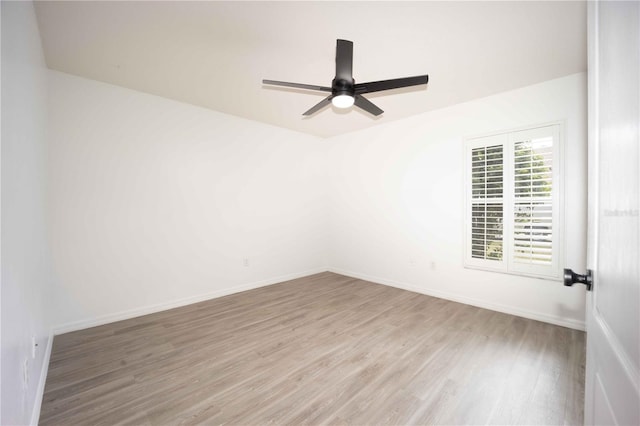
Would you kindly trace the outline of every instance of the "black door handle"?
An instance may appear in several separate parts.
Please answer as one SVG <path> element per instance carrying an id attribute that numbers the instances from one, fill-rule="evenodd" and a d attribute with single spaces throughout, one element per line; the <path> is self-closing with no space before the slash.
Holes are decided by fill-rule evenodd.
<path id="1" fill-rule="evenodd" d="M 577 283 L 579 284 L 583 284 L 586 286 L 588 291 L 590 291 L 593 284 L 592 271 L 588 269 L 586 275 L 577 274 L 570 269 L 564 268 L 564 286 L 572 286 Z"/>

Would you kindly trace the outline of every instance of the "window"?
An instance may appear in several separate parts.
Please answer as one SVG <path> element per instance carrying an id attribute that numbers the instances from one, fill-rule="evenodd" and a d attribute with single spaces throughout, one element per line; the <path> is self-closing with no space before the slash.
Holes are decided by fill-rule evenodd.
<path id="1" fill-rule="evenodd" d="M 465 153 L 466 163 L 465 266 L 502 272 L 551 278 L 560 278 L 561 240 L 561 214 L 560 125 L 556 124 L 467 140 Z"/>

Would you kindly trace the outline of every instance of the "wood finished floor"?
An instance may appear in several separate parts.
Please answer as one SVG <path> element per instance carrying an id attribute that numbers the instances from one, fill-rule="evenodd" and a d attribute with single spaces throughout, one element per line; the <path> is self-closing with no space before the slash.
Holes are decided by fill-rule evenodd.
<path id="1" fill-rule="evenodd" d="M 585 336 L 582 332 L 413 293 L 327 272 L 172 310 L 55 337 L 40 418 L 40 425 L 129 424 L 242 424 L 583 424 Z"/>

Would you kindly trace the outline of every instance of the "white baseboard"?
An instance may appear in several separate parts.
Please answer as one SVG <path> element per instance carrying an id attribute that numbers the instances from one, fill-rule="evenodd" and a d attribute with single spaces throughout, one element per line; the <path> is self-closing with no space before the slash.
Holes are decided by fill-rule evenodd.
<path id="1" fill-rule="evenodd" d="M 300 278 L 327 271 L 327 268 L 322 267 L 309 270 L 285 275 L 232 287 L 203 294 L 188 297 L 163 303 L 156 304 L 119 312 L 67 323 L 54 327 L 54 334 L 57 335 L 128 319 L 158 312 L 233 294 L 290 280 Z"/>
<path id="2" fill-rule="evenodd" d="M 438 290 L 420 287 L 414 285 L 387 279 L 345 270 L 338 268 L 329 267 L 328 271 L 347 276 L 414 292 L 466 304 L 491 310 L 540 321 L 582 331 L 586 330 L 585 322 L 556 316 L 534 311 L 523 309 L 479 299 L 472 298 Z"/>
<path id="3" fill-rule="evenodd" d="M 52 350 L 54 335 L 53 329 L 51 329 L 48 338 L 43 360 L 43 363 L 36 392 L 36 397 L 32 411 L 30 422 L 29 424 L 33 426 L 37 426 L 39 421 L 40 414 L 43 398 L 48 370 Z"/>

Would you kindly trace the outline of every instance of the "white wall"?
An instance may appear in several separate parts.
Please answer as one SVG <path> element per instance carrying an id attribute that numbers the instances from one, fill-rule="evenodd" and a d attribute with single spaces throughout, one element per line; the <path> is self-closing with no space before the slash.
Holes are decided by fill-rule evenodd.
<path id="1" fill-rule="evenodd" d="M 566 288 L 557 282 L 466 269 L 462 267 L 463 221 L 463 137 L 557 120 L 566 121 L 566 266 L 583 271 L 585 254 L 586 75 L 579 74 L 325 140 L 50 70 L 49 82 L 52 243 L 58 280 L 55 293 L 58 331 L 65 331 L 145 313 L 326 269 L 456 300 L 579 328 L 584 322 L 584 289 Z M 247 257 L 250 267 L 242 266 Z"/>
<path id="2" fill-rule="evenodd" d="M 2 62 L 1 199 L 1 382 L 2 408 L 0 423 L 4 425 L 28 424 L 38 413 L 46 370 L 45 350 L 48 346 L 50 325 L 49 314 L 51 265 L 46 234 L 46 168 L 47 146 L 46 71 L 33 6 L 31 2 L 1 2 L 2 39 L 1 58 Z M 38 346 L 35 359 L 31 357 L 31 336 L 36 338 Z M 28 384 L 23 383 L 23 370 L 25 360 L 27 364 Z"/>
<path id="3" fill-rule="evenodd" d="M 50 70 L 49 75 L 51 172 L 50 212 L 55 269 L 59 279 L 55 292 L 58 332 L 80 328 L 325 270 L 326 237 L 325 156 L 324 141 L 318 138 Z"/>
<path id="4" fill-rule="evenodd" d="M 582 286 L 567 289 L 559 282 L 467 269 L 463 268 L 463 229 L 464 189 L 463 150 L 465 137 L 553 121 L 566 120 L 565 170 L 566 238 L 566 266 L 579 271 L 585 271 L 586 193 L 586 75 L 582 73 L 508 92 L 334 138 L 330 141 L 329 176 L 331 243 L 328 261 L 331 270 L 425 293 L 578 328 L 584 328 L 584 290 Z"/>

